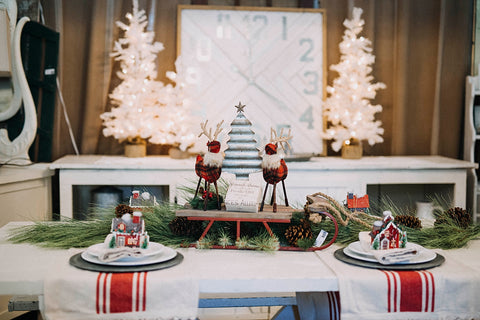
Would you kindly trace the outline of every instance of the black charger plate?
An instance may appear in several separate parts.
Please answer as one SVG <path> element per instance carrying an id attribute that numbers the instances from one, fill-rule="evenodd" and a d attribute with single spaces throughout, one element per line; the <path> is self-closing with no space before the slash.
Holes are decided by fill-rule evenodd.
<path id="1" fill-rule="evenodd" d="M 71 257 L 69 261 L 71 265 L 81 269 L 86 270 L 100 272 L 120 273 L 121 272 L 137 272 L 150 271 L 168 268 L 172 267 L 181 263 L 184 257 L 181 253 L 177 252 L 176 256 L 170 260 L 157 263 L 144 265 L 134 266 L 114 266 L 99 264 L 92 263 L 85 260 L 81 257 L 81 253 L 76 254 Z"/>

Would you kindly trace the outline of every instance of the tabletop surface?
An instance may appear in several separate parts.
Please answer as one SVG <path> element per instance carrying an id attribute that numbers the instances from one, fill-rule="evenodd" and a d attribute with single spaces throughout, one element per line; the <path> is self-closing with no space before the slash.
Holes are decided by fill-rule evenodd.
<path id="1" fill-rule="evenodd" d="M 333 252 L 338 246 L 334 245 L 326 250 L 311 252 L 290 252 L 286 251 L 264 252 L 245 250 L 197 249 L 193 248 L 177 250 L 184 255 L 184 260 L 180 265 L 167 269 L 151 272 L 158 272 L 164 274 L 166 278 L 180 278 L 188 276 L 198 279 L 201 293 L 213 294 L 218 293 L 268 293 L 323 291 L 337 291 L 339 287 L 336 273 L 323 261 L 328 261 Z M 32 223 L 30 222 L 12 222 L 0 228 L 0 286 L 0 295 L 18 295 L 43 294 L 43 279 L 53 273 L 59 264 L 67 264 L 71 256 L 82 251 L 82 249 L 48 249 L 28 244 L 13 244 L 7 240 L 10 229 Z M 475 278 L 480 281 L 480 239 L 470 241 L 465 248 L 450 250 L 435 250 L 442 253 L 447 259 L 447 264 L 455 262 L 467 265 L 474 273 Z M 329 255 L 327 260 L 324 255 Z"/>
<path id="2" fill-rule="evenodd" d="M 191 276 L 199 280 L 200 292 L 209 294 L 222 293 L 275 293 L 305 291 L 323 291 L 338 290 L 338 284 L 334 272 L 313 252 L 288 252 L 284 251 L 270 252 L 262 252 L 247 250 L 202 250 L 191 248 L 177 250 L 184 255 L 184 260 L 180 265 L 167 269 L 151 272 L 160 272 L 170 279 Z M 7 241 L 8 230 L 23 224 L 17 221 L 0 228 L 0 280 L 0 295 L 10 295 L 43 294 L 43 279 L 55 271 L 56 265 L 68 263 L 69 257 L 83 250 L 79 249 L 62 250 L 58 249 L 47 249 L 28 244 L 13 244 Z"/>
<path id="3" fill-rule="evenodd" d="M 354 320 L 361 313 L 364 319 L 370 319 L 369 314 L 358 311 L 356 302 L 371 295 L 372 290 L 364 290 L 374 285 L 379 287 L 388 285 L 384 272 L 349 265 L 335 259 L 332 253 L 340 247 L 335 244 L 324 250 L 313 252 L 263 252 L 243 250 L 196 249 L 192 248 L 177 250 L 185 256 L 183 262 L 171 268 L 148 272 L 155 279 L 173 281 L 198 280 L 200 297 L 207 298 L 230 297 L 280 297 L 293 296 L 299 292 L 316 296 L 318 292 L 339 291 L 342 296 L 342 314 L 354 311 Z M 27 244 L 12 244 L 6 240 L 11 229 L 30 222 L 12 222 L 0 229 L 0 295 L 44 295 L 44 280 L 65 277 L 73 282 L 90 277 L 89 272 L 68 265 L 68 261 L 71 256 L 82 251 L 82 249 L 47 249 Z M 463 295 L 461 302 L 467 301 L 468 316 L 464 319 L 478 318 L 480 311 L 478 304 L 478 296 L 480 292 L 480 239 L 470 241 L 465 248 L 450 250 L 434 250 L 446 257 L 446 261 L 439 267 L 432 269 L 435 276 L 435 285 L 439 293 L 435 298 L 438 305 L 436 316 L 443 315 L 452 319 L 463 307 L 452 296 Z M 373 306 L 376 312 L 385 308 L 379 308 L 377 299 Z M 352 288 L 356 288 L 355 294 L 349 298 Z M 380 290 L 380 297 L 386 292 Z M 457 302 L 448 304 L 448 300 Z M 307 306 L 306 311 L 312 311 Z"/>
<path id="4" fill-rule="evenodd" d="M 338 157 L 316 157 L 312 158 L 308 161 L 293 161 L 287 160 L 290 170 L 365 170 L 432 169 L 465 169 L 476 168 L 478 165 L 472 162 L 439 156 L 366 156 L 359 159 L 352 160 Z M 87 155 L 76 156 L 74 155 L 68 155 L 53 162 L 50 166 L 51 169 L 142 169 L 146 170 L 151 169 L 186 170 L 191 170 L 195 162 L 195 158 L 181 159 L 173 159 L 167 156 L 150 156 L 139 158 L 129 158 L 121 156 Z"/>

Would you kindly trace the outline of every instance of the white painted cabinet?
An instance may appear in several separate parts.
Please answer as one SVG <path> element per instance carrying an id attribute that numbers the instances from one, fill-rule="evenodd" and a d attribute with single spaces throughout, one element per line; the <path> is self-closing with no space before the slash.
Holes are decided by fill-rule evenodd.
<path id="1" fill-rule="evenodd" d="M 21 167 L 8 165 L 0 167 L 0 202 L 2 205 L 0 212 L 0 227 L 11 221 L 27 221 L 50 220 L 52 217 L 52 185 L 51 178 L 55 172 L 49 169 L 49 164 L 45 163 L 38 163 L 29 166 Z"/>
<path id="2" fill-rule="evenodd" d="M 287 162 L 289 173 L 285 182 L 289 201 L 292 206 L 302 207 L 307 195 L 319 192 L 326 193 L 341 202 L 345 200 L 348 191 L 362 196 L 368 192 L 372 202 L 388 190 L 393 199 L 404 200 L 408 198 L 414 200 L 423 200 L 429 190 L 450 196 L 453 205 L 466 207 L 466 186 L 467 172 L 475 168 L 477 164 L 467 161 L 435 156 L 428 156 L 396 157 L 364 157 L 358 160 L 350 160 L 337 157 L 321 157 L 302 162 Z M 117 156 L 67 156 L 52 163 L 50 168 L 59 171 L 60 212 L 62 216 L 74 217 L 77 209 L 73 206 L 74 190 L 81 186 L 98 186 L 102 185 L 119 186 L 168 186 L 168 201 L 180 200 L 178 188 L 193 183 L 193 188 L 198 180 L 194 172 L 195 158 L 175 160 L 168 157 L 152 156 L 141 158 L 128 158 Z"/>

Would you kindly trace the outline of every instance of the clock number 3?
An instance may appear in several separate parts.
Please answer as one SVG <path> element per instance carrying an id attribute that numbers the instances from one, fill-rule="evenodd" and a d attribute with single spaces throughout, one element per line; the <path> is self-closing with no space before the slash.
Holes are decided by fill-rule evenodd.
<path id="1" fill-rule="evenodd" d="M 317 94 L 318 92 L 318 83 L 319 77 L 317 72 L 315 71 L 306 71 L 305 73 L 304 71 L 304 76 L 307 80 L 308 87 L 303 90 L 304 93 L 310 95 Z"/>
<path id="2" fill-rule="evenodd" d="M 303 90 L 304 93 L 310 95 L 318 93 L 318 83 L 319 77 L 317 71 L 304 71 L 304 76 L 307 81 L 308 87 Z M 313 62 L 314 58 L 313 54 L 314 44 L 313 40 L 309 38 L 302 38 L 299 42 L 300 46 L 305 49 L 304 53 L 301 55 L 300 60 L 302 62 Z M 299 121 L 308 123 L 307 129 L 313 129 L 313 122 L 314 124 L 313 115 L 313 109 L 311 105 L 300 115 Z"/>
<path id="3" fill-rule="evenodd" d="M 299 42 L 301 47 L 306 49 L 300 58 L 300 62 L 313 62 L 314 60 L 313 54 L 314 44 L 313 40 L 309 38 L 302 38 Z M 315 71 L 305 71 L 304 76 L 308 81 L 309 88 L 303 90 L 305 94 L 318 94 L 318 73 Z"/>

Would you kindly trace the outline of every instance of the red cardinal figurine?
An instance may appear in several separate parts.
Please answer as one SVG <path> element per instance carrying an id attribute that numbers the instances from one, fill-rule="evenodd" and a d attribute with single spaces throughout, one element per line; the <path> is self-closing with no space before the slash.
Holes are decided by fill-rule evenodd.
<path id="1" fill-rule="evenodd" d="M 221 208 L 220 197 L 218 193 L 217 181 L 220 177 L 222 169 L 223 155 L 220 151 L 221 143 L 216 140 L 219 134 L 222 130 L 221 126 L 223 121 L 218 124 L 215 132 L 212 136 L 212 130 L 207 131 L 206 128 L 208 121 L 208 120 L 201 124 L 202 131 L 199 136 L 204 135 L 208 138 L 207 146 L 208 150 L 203 157 L 201 155 L 197 155 L 195 166 L 195 171 L 199 179 L 194 197 L 196 199 L 202 178 L 205 180 L 205 189 L 208 195 L 210 188 L 210 183 L 214 184 L 217 197 L 217 206 L 220 211 Z M 209 196 L 204 198 L 204 210 L 206 210 Z"/>
<path id="2" fill-rule="evenodd" d="M 272 127 L 271 132 L 271 142 L 265 146 L 265 154 L 262 161 L 263 177 L 266 182 L 266 185 L 260 209 L 260 211 L 263 211 L 264 204 L 267 191 L 269 184 L 273 185 L 273 189 L 271 203 L 273 206 L 273 212 L 277 212 L 276 195 L 276 184 L 281 181 L 282 183 L 285 199 L 285 205 L 288 206 L 288 202 L 284 180 L 285 180 L 289 171 L 285 162 L 277 152 L 278 143 L 284 142 L 289 146 L 288 142 L 292 137 L 289 130 L 288 136 L 283 136 L 283 128 L 278 138 L 276 132 Z"/>

